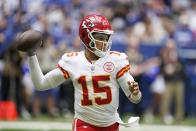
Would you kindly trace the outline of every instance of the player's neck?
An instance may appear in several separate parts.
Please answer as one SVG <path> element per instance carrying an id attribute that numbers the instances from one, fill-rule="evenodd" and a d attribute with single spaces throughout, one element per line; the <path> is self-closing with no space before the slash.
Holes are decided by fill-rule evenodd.
<path id="1" fill-rule="evenodd" d="M 87 49 L 85 51 L 85 56 L 87 59 L 87 60 L 91 62 L 94 61 L 98 60 L 100 57 L 97 56 L 93 53 Z"/>

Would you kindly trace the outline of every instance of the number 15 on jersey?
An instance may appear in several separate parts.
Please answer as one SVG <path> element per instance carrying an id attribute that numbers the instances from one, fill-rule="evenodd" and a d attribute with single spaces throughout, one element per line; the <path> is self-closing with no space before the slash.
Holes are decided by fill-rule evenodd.
<path id="1" fill-rule="evenodd" d="M 106 94 L 106 98 L 98 97 L 94 97 L 94 102 L 98 105 L 103 105 L 108 104 L 112 101 L 112 97 L 111 88 L 108 86 L 104 86 L 100 87 L 98 83 L 102 81 L 108 81 L 110 80 L 110 76 L 108 75 L 102 75 L 100 76 L 92 76 L 92 78 L 93 90 L 95 94 L 100 93 L 104 93 Z M 86 76 L 82 76 L 78 79 L 78 83 L 81 84 L 83 96 L 81 97 L 83 97 L 81 101 L 81 105 L 86 106 L 94 105 L 93 104 L 93 100 L 89 98 L 89 92 L 88 88 L 89 88 L 87 85 Z"/>

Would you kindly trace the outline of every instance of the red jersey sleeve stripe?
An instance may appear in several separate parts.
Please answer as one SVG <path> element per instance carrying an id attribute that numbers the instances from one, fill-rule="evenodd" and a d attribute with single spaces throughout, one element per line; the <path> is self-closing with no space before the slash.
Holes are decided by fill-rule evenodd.
<path id="1" fill-rule="evenodd" d="M 120 78 L 122 76 L 128 71 L 130 70 L 130 65 L 127 65 L 124 67 L 119 71 L 118 72 L 116 76 L 116 79 Z"/>
<path id="2" fill-rule="evenodd" d="M 63 74 L 65 79 L 68 79 L 70 77 L 68 72 L 65 70 L 58 64 L 57 67 L 61 70 Z"/>

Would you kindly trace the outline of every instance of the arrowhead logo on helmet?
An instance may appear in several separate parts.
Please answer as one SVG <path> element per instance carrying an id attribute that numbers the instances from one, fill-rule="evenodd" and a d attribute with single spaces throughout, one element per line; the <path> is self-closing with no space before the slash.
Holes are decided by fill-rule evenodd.
<path id="1" fill-rule="evenodd" d="M 91 22 L 91 20 L 87 19 L 86 20 L 82 22 L 82 27 L 85 28 L 94 27 L 94 23 Z"/>

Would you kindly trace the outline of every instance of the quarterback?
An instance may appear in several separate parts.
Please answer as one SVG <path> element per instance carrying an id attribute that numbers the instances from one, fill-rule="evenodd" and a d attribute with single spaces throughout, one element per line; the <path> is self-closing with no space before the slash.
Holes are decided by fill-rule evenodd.
<path id="1" fill-rule="evenodd" d="M 73 123 L 73 131 L 119 131 L 119 122 L 120 118 L 117 111 L 119 104 L 119 87 L 123 90 L 129 100 L 134 103 L 138 103 L 141 99 L 141 93 L 139 89 L 138 83 L 134 81 L 133 77 L 129 74 L 130 66 L 126 54 L 114 51 L 110 51 L 111 45 L 111 36 L 113 33 L 111 26 L 108 20 L 104 16 L 95 14 L 91 14 L 82 19 L 80 24 L 79 31 L 79 35 L 82 42 L 85 47 L 83 51 L 77 52 L 65 53 L 59 61 L 56 68 L 44 75 L 43 74 L 39 65 L 35 52 L 35 50 L 27 52 L 29 57 L 28 59 L 32 80 L 37 90 L 46 90 L 50 88 L 55 87 L 62 83 L 67 79 L 71 79 L 73 83 L 75 92 L 75 101 L 74 103 L 75 115 Z"/>

